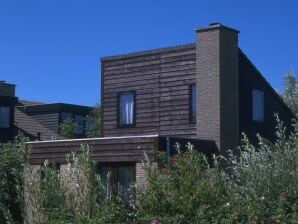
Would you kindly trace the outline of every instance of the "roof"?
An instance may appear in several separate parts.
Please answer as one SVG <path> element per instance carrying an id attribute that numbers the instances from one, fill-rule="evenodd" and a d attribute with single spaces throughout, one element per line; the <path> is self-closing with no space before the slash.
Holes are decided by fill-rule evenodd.
<path id="1" fill-rule="evenodd" d="M 62 103 L 41 104 L 35 104 L 33 103 L 32 105 L 28 105 L 18 106 L 17 108 L 22 111 L 28 114 L 43 112 L 63 112 L 82 113 L 89 113 L 89 112 L 92 108 L 93 107 L 79 105 Z"/>
<path id="2" fill-rule="evenodd" d="M 32 139 L 36 139 L 40 138 L 40 140 L 43 140 L 64 139 L 55 133 L 38 122 L 34 119 L 19 110 L 20 109 L 15 108 L 15 126 L 26 135 L 30 137 Z"/>
<path id="3" fill-rule="evenodd" d="M 194 43 L 187 43 L 189 44 L 185 44 L 179 45 L 166 47 L 153 49 L 148 50 L 140 51 L 124 54 L 115 55 L 103 57 L 101 57 L 101 61 L 103 62 L 104 61 L 117 60 L 131 58 L 136 57 L 153 54 L 160 53 L 164 53 L 172 51 L 176 51 L 184 49 L 195 48 L 196 44 Z"/>
<path id="4" fill-rule="evenodd" d="M 29 106 L 38 105 L 42 105 L 46 103 L 43 102 L 35 101 L 23 99 L 19 99 L 18 101 L 18 105 L 21 106 Z"/>

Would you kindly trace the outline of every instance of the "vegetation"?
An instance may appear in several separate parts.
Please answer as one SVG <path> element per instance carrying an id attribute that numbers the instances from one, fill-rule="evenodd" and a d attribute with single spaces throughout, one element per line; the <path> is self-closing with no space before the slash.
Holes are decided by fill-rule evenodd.
<path id="1" fill-rule="evenodd" d="M 63 173 L 59 173 L 53 164 L 46 161 L 40 170 L 36 171 L 30 167 L 26 167 L 25 175 L 27 181 L 25 185 L 26 193 L 25 197 L 28 203 L 26 220 L 30 223 L 46 223 L 50 224 L 65 223 L 94 223 L 98 224 L 113 223 L 122 223 L 127 221 L 127 214 L 129 207 L 125 206 L 117 197 L 110 199 L 106 198 L 104 189 L 99 176 L 96 172 L 96 167 L 94 162 L 90 160 L 90 150 L 87 145 L 83 145 L 81 154 L 77 154 L 73 153 L 67 157 L 67 161 L 66 168 Z"/>
<path id="2" fill-rule="evenodd" d="M 64 121 L 60 123 L 59 128 L 59 135 L 67 139 L 71 139 L 75 138 L 75 123 L 73 119 L 68 119 L 64 120 Z"/>
<path id="3" fill-rule="evenodd" d="M 0 154 L 0 164 L 1 168 L 0 181 L 0 202 L 2 216 L 11 223 L 18 222 L 18 218 L 14 218 L 16 208 L 24 219 L 29 223 L 48 223 L 53 224 L 76 223 L 133 223 L 138 224 L 147 223 L 152 219 L 157 219 L 161 223 L 186 224 L 191 223 L 298 223 L 298 124 L 294 125 L 295 131 L 288 137 L 282 122 L 278 120 L 278 125 L 276 130 L 277 140 L 274 144 L 259 137 L 259 145 L 252 146 L 244 135 L 241 147 L 236 150 L 230 151 L 226 157 L 219 156 L 209 160 L 188 144 L 187 150 L 183 152 L 177 146 L 177 154 L 168 160 L 164 153 L 160 153 L 160 163 L 158 167 L 145 158 L 143 165 L 148 175 L 148 184 L 146 189 L 137 189 L 136 200 L 125 202 L 118 197 L 106 198 L 105 190 L 97 171 L 96 165 L 90 158 L 90 148 L 86 145 L 82 147 L 81 153 L 68 155 L 64 169 L 59 173 L 53 164 L 46 161 L 40 170 L 28 165 L 26 158 L 28 154 L 24 140 L 20 137 L 13 143 L 4 146 Z M 29 206 L 24 207 L 24 199 Z M 219 164 L 225 164 L 224 168 Z"/>
<path id="4" fill-rule="evenodd" d="M 96 104 L 93 108 L 90 113 L 87 117 L 86 120 L 86 124 L 89 124 L 87 125 L 86 125 L 85 129 L 87 137 L 91 138 L 94 137 L 99 137 L 101 134 L 101 106 L 98 104 Z"/>
<path id="5" fill-rule="evenodd" d="M 281 121 L 278 121 L 277 134 L 278 139 L 275 144 L 269 143 L 260 137 L 258 147 L 253 147 L 244 135 L 242 145 L 238 150 L 230 151 L 226 158 L 221 156 L 215 158 L 213 166 L 209 166 L 207 159 L 189 146 L 187 151 L 183 153 L 178 150 L 178 154 L 165 164 L 161 170 L 147 164 L 148 176 L 148 189 L 141 193 L 138 210 L 140 216 L 146 220 L 153 217 L 163 223 L 288 223 L 298 223 L 298 130 L 296 125 L 296 132 L 288 137 Z M 226 164 L 227 168 L 223 169 L 219 166 L 219 162 Z"/>
<path id="6" fill-rule="evenodd" d="M 287 104 L 298 117 L 298 77 L 296 73 L 292 70 L 290 70 L 285 74 L 284 79 L 284 91 L 281 95 L 284 100 Z"/>
<path id="7" fill-rule="evenodd" d="M 27 160 L 28 151 L 25 143 L 25 139 L 22 135 L 18 135 L 15 139 L 13 143 L 4 144 L 0 149 L 0 223 L 3 223 L 3 220 L 6 220 L 11 223 L 17 222 L 21 222 L 23 215 L 23 207 L 24 203 L 23 198 L 23 192 L 24 188 L 23 175 L 24 168 Z"/>

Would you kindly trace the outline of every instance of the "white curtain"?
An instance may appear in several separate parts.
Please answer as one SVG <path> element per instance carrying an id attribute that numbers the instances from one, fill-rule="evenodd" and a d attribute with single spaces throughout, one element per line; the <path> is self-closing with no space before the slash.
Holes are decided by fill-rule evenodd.
<path id="1" fill-rule="evenodd" d="M 134 116 L 134 97 L 132 93 L 127 93 L 129 94 L 125 94 L 121 95 L 120 100 L 120 124 L 133 124 Z"/>

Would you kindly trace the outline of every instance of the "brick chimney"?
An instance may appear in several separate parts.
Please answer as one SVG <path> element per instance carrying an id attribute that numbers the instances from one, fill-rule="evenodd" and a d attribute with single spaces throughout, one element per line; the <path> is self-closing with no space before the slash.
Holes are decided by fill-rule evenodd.
<path id="1" fill-rule="evenodd" d="M 16 85 L 7 83 L 4 81 L 0 81 L 0 96 L 4 96 L 15 97 L 15 86 Z"/>
<path id="2" fill-rule="evenodd" d="M 238 78 L 238 35 L 239 31 L 233 29 L 222 25 L 218 23 L 213 23 L 205 28 L 200 28 L 196 30 L 196 35 L 197 39 L 196 43 L 197 77 L 197 138 L 215 140 L 217 146 L 222 153 L 229 148 L 233 148 L 239 145 L 239 104 L 238 95 L 239 89 Z"/>

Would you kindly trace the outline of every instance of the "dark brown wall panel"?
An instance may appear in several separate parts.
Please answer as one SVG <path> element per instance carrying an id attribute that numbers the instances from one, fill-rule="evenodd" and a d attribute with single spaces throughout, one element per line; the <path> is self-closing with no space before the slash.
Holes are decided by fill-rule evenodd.
<path id="1" fill-rule="evenodd" d="M 58 133 L 59 125 L 59 113 L 49 113 L 45 114 L 38 114 L 30 115 L 32 118 L 36 120 L 43 125 L 56 133 Z"/>
<path id="2" fill-rule="evenodd" d="M 275 91 L 261 75 L 255 67 L 243 53 L 244 52 L 239 52 L 239 73 L 240 71 L 239 80 L 239 101 L 240 133 L 245 133 L 249 138 L 252 142 L 256 143 L 257 140 L 256 135 L 258 133 L 262 136 L 274 142 L 275 136 L 276 119 L 274 115 L 276 112 L 289 128 L 291 121 L 294 117 L 293 114 L 281 99 Z M 264 102 L 265 110 L 264 108 L 265 117 L 264 122 L 259 122 L 253 121 L 252 114 L 252 89 L 258 89 L 264 91 Z"/>
<path id="3" fill-rule="evenodd" d="M 178 135 L 188 137 L 195 137 L 196 133 L 195 125 L 189 123 L 189 85 L 195 83 L 196 75 L 196 64 L 195 45 L 190 45 L 183 47 L 175 47 L 170 50 L 163 50 L 134 57 L 117 57 L 102 61 L 103 71 L 103 81 L 102 85 L 103 91 L 103 132 L 104 136 L 117 136 L 140 135 L 150 134 L 173 135 Z M 136 90 L 136 127 L 130 128 L 117 128 L 117 92 Z"/>

